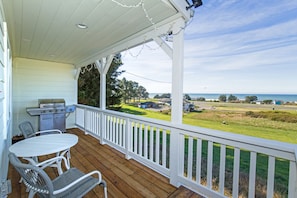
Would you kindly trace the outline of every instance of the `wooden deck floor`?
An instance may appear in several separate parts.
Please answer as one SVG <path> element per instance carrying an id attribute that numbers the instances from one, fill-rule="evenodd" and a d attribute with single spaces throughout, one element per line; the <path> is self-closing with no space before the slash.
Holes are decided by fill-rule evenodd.
<path id="1" fill-rule="evenodd" d="M 85 135 L 78 129 L 72 129 L 67 131 L 79 136 L 78 144 L 71 148 L 71 166 L 76 167 L 86 173 L 97 169 L 102 173 L 103 179 L 107 182 L 108 192 L 108 198 L 116 197 L 114 198 L 135 197 L 183 197 L 200 198 L 201 196 L 182 186 L 177 188 L 169 184 L 169 180 L 165 177 L 155 172 L 133 160 L 126 160 L 123 154 L 108 146 L 99 144 L 98 140 L 89 135 Z M 28 196 L 24 184 L 17 183 L 20 178 L 17 172 L 10 165 L 8 179 L 10 179 L 12 183 L 12 193 L 7 196 L 10 198 L 23 198 Z M 101 187 L 97 187 L 87 194 L 86 198 L 103 197 L 103 191 Z M 56 170 L 52 168 L 45 169 L 51 177 L 57 176 Z"/>

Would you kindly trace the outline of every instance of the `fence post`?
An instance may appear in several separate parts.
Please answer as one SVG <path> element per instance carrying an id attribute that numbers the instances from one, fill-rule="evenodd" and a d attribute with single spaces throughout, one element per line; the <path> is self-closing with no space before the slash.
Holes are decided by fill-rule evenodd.
<path id="1" fill-rule="evenodd" d="M 171 129 L 170 136 L 170 161 L 169 165 L 170 175 L 170 183 L 178 188 L 180 185 L 178 177 L 180 170 L 180 159 L 181 161 L 180 149 L 179 134 L 177 130 L 178 129 Z"/>
<path id="2" fill-rule="evenodd" d="M 88 109 L 84 108 L 84 117 L 83 115 L 84 119 L 84 126 L 83 127 L 85 135 L 87 135 L 88 134 L 87 129 L 87 119 L 88 121 L 87 114 L 87 110 Z"/>
<path id="3" fill-rule="evenodd" d="M 125 132 L 124 131 L 125 137 L 125 158 L 129 160 L 130 158 L 131 160 L 131 155 L 130 157 L 129 152 L 131 149 L 131 142 L 132 134 L 130 130 L 131 130 L 131 121 L 128 117 L 128 119 L 126 119 Z"/>
<path id="4" fill-rule="evenodd" d="M 99 125 L 100 131 L 100 143 L 104 145 L 105 144 L 104 137 L 105 139 L 106 130 L 105 123 L 106 125 L 104 113 L 105 112 L 101 111 L 100 116 L 100 127 Z"/>
<path id="5" fill-rule="evenodd" d="M 290 170 L 289 181 L 288 192 L 288 196 L 289 198 L 293 198 L 293 197 L 295 198 L 297 194 L 297 184 L 296 186 L 297 180 L 297 148 L 295 145 L 295 161 L 291 161 L 290 164 Z"/>

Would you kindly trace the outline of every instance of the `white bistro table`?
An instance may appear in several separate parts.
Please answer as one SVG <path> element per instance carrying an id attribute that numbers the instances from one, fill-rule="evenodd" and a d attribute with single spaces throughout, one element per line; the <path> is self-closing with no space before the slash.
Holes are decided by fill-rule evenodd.
<path id="1" fill-rule="evenodd" d="M 69 149 L 73 146 L 78 143 L 78 137 L 75 135 L 71 134 L 67 134 L 63 133 L 65 134 L 54 134 L 42 135 L 29 138 L 25 139 L 14 144 L 9 147 L 9 151 L 13 153 L 18 157 L 28 158 L 32 158 L 38 156 L 48 155 L 49 154 L 56 153 Z M 58 167 L 59 172 L 61 168 L 62 167 Z M 32 163 L 31 159 L 29 161 Z"/>

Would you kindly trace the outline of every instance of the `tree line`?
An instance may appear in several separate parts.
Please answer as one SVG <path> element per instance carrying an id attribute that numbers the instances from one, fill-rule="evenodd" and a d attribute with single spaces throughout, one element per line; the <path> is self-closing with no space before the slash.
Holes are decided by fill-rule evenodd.
<path id="1" fill-rule="evenodd" d="M 137 82 L 128 80 L 124 77 L 121 81 L 118 77 L 126 71 L 119 69 L 123 64 L 121 58 L 121 54 L 117 54 L 114 58 L 106 75 L 106 106 L 110 107 L 121 104 L 121 101 L 125 103 L 142 99 L 142 98 L 147 99 L 149 96 L 149 94 L 145 88 Z M 81 70 L 78 81 L 78 103 L 96 107 L 99 107 L 100 101 L 100 74 L 95 64 L 91 64 L 85 67 L 89 69 Z"/>
<path id="2" fill-rule="evenodd" d="M 220 102 L 239 102 L 239 99 L 235 96 L 231 94 L 227 97 L 224 93 L 223 95 L 220 95 L 218 99 L 219 99 Z M 258 97 L 254 95 L 250 95 L 252 96 L 246 96 L 244 102 L 247 103 L 255 103 L 258 99 Z M 262 103 L 266 104 L 270 104 L 274 101 L 270 100 L 265 100 L 263 101 L 262 102 Z"/>
<path id="3" fill-rule="evenodd" d="M 125 78 L 124 78 L 120 81 L 121 87 L 122 96 L 122 100 L 124 103 L 128 103 L 131 102 L 131 99 L 134 103 L 136 100 L 140 101 L 140 99 L 147 99 L 149 96 L 149 94 L 144 87 L 137 82 L 133 81 L 130 81 Z"/>
<path id="4" fill-rule="evenodd" d="M 224 102 L 237 102 L 240 100 L 237 97 L 231 94 L 228 97 L 224 94 L 219 96 L 219 101 Z M 252 103 L 257 101 L 258 99 L 258 97 L 254 95 L 250 96 L 246 96 L 244 102 L 248 103 Z"/>

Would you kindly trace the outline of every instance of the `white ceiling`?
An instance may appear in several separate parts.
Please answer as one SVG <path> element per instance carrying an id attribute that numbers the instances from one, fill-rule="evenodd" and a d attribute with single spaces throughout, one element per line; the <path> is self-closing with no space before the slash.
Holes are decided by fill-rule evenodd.
<path id="1" fill-rule="evenodd" d="M 115 46 L 120 42 L 140 32 L 156 30 L 157 24 L 165 20 L 178 14 L 177 4 L 185 0 L 171 0 L 170 3 L 166 0 L 142 0 L 143 5 L 133 8 L 129 8 L 125 6 L 137 5 L 141 0 L 3 0 L 5 16 L 7 22 L 11 46 L 14 57 L 19 57 L 73 64 L 80 67 L 82 63 L 90 63 L 98 54 L 111 46 Z M 81 23 L 87 24 L 88 29 L 78 29 L 75 25 Z"/>

